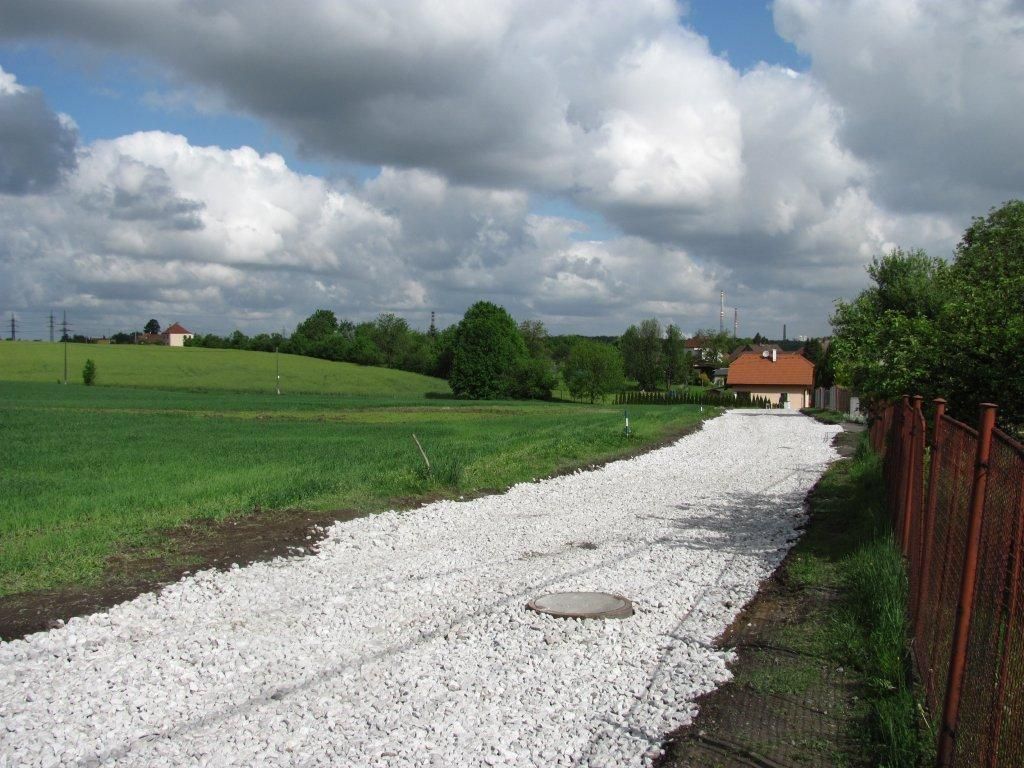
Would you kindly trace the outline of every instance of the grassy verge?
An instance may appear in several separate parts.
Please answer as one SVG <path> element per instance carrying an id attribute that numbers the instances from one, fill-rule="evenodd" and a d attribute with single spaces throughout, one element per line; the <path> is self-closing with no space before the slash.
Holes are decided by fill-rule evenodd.
<path id="1" fill-rule="evenodd" d="M 282 396 L 221 392 L 191 392 L 0 382 L 0 595 L 97 581 L 109 557 L 127 548 L 160 546 L 160 531 L 196 519 L 222 519 L 268 509 L 350 510 L 371 511 L 434 496 L 478 493 L 636 451 L 698 422 L 703 415 L 696 406 L 630 407 L 634 436 L 624 438 L 621 408 L 551 403 L 488 402 L 324 396 Z M 416 434 L 432 464 L 429 472 L 411 435 Z"/>
<path id="2" fill-rule="evenodd" d="M 830 424 L 841 424 L 849 420 L 847 414 L 834 410 L 814 408 L 802 408 L 801 412 L 810 416 L 823 423 Z"/>
<path id="3" fill-rule="evenodd" d="M 903 768 L 926 764 L 934 739 L 922 715 L 923 709 L 912 683 L 906 618 L 907 582 L 903 564 L 885 517 L 880 462 L 863 437 L 853 460 L 838 462 L 825 474 L 814 495 L 814 521 L 795 549 L 788 568 L 788 577 L 796 586 L 837 590 L 841 597 L 809 630 L 801 629 L 817 652 L 850 665 L 857 671 L 864 687 L 870 727 L 866 739 L 872 754 L 872 764 Z"/>

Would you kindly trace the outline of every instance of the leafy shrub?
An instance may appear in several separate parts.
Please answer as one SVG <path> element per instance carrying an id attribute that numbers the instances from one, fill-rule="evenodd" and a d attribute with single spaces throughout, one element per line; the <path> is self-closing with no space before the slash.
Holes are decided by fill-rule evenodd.
<path id="1" fill-rule="evenodd" d="M 512 387 L 510 393 L 514 398 L 533 399 L 550 399 L 552 391 L 557 384 L 557 378 L 554 372 L 552 363 L 548 359 L 532 358 L 519 360 L 514 370 Z"/>
<path id="2" fill-rule="evenodd" d="M 621 387 L 623 383 L 623 359 L 618 350 L 611 346 L 587 340 L 580 340 L 572 348 L 565 366 L 564 376 L 571 396 L 578 399 L 588 398 L 592 404 L 598 398 Z"/>
<path id="3" fill-rule="evenodd" d="M 97 373 L 95 362 L 91 359 L 87 359 L 83 368 L 82 375 L 84 384 L 88 386 L 94 385 Z"/>

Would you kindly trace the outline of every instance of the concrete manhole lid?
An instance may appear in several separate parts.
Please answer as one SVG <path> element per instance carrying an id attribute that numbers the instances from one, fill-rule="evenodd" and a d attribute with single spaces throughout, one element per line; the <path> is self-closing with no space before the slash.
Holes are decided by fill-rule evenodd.
<path id="1" fill-rule="evenodd" d="M 625 618 L 633 615 L 634 611 L 631 601 L 622 596 L 600 592 L 564 592 L 544 595 L 529 602 L 526 608 L 557 617 L 572 618 L 602 619 L 611 618 Z"/>

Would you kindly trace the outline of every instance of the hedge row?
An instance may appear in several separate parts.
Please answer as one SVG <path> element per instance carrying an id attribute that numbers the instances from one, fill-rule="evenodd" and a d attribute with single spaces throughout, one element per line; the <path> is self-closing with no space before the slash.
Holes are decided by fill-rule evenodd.
<path id="1" fill-rule="evenodd" d="M 616 405 L 662 405 L 695 404 L 735 408 L 768 408 L 772 405 L 767 398 L 746 393 L 738 393 L 713 391 L 696 394 L 689 392 L 670 391 L 666 392 L 651 392 L 623 391 L 616 395 Z"/>

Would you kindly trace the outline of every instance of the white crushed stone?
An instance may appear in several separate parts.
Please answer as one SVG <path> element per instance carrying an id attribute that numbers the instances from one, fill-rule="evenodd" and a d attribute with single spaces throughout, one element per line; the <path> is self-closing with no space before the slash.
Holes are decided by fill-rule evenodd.
<path id="1" fill-rule="evenodd" d="M 50 631 L 0 645 L 0 766 L 105 765 L 472 766 L 649 765 L 667 732 L 693 719 L 695 698 L 728 680 L 730 655 L 711 645 L 784 556 L 802 519 L 805 494 L 835 456 L 830 440 L 838 430 L 792 412 L 732 411 L 671 446 L 597 470 L 513 487 L 507 493 L 464 502 L 442 501 L 408 513 L 390 512 L 333 526 L 315 555 L 190 576 L 171 586 Z M 632 598 L 638 613 L 627 620 L 564 621 L 523 609 L 527 600 L 548 591 L 603 590 Z"/>

